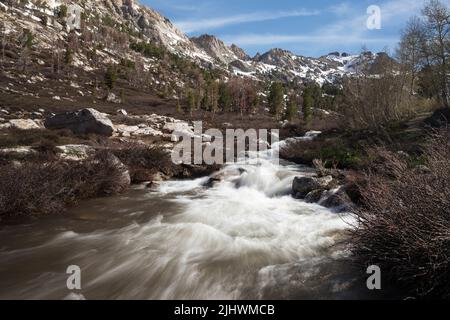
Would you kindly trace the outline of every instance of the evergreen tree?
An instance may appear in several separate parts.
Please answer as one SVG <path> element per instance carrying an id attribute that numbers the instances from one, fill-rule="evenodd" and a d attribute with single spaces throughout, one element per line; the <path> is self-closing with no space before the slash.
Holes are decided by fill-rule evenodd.
<path id="1" fill-rule="evenodd" d="M 59 18 L 63 19 L 67 17 L 68 11 L 68 7 L 66 5 L 62 4 L 59 8 L 58 15 Z"/>
<path id="2" fill-rule="evenodd" d="M 68 64 L 68 66 L 72 64 L 73 60 L 73 53 L 72 49 L 68 46 L 67 45 L 66 49 L 64 61 L 67 66 Z"/>
<path id="3" fill-rule="evenodd" d="M 281 114 L 283 110 L 284 104 L 284 89 L 282 84 L 278 82 L 275 82 L 271 84 L 268 100 L 270 110 L 271 114 L 275 116 L 278 119 L 280 119 Z"/>
<path id="4" fill-rule="evenodd" d="M 313 110 L 314 100 L 309 91 L 305 90 L 303 96 L 303 115 L 305 122 L 309 125 L 311 122 L 313 114 Z"/>
<path id="5" fill-rule="evenodd" d="M 110 90 L 114 89 L 117 79 L 117 72 L 115 67 L 111 66 L 110 65 L 105 73 L 104 81 L 105 79 L 105 84 L 109 90 Z"/>
<path id="6" fill-rule="evenodd" d="M 189 88 L 187 92 L 187 102 L 188 110 L 191 116 L 197 105 L 197 103 L 196 98 L 193 90 Z"/>
<path id="7" fill-rule="evenodd" d="M 289 99 L 287 108 L 286 109 L 285 119 L 292 122 L 293 121 L 297 118 L 298 114 L 298 110 L 297 99 L 296 95 L 291 95 Z"/>
<path id="8" fill-rule="evenodd" d="M 219 92 L 219 102 L 218 100 L 219 105 L 222 109 L 225 112 L 229 112 L 231 108 L 232 102 L 232 96 L 229 88 L 227 84 L 223 83 L 221 83 L 218 88 Z"/>

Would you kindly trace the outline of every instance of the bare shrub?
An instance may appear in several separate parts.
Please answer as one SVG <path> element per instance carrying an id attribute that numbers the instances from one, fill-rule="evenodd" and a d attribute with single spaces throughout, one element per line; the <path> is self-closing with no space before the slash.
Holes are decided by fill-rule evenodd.
<path id="1" fill-rule="evenodd" d="M 137 183 L 141 182 L 152 181 L 154 175 L 159 171 L 164 173 L 170 175 L 173 170 L 173 164 L 169 155 L 163 148 L 157 147 L 151 147 L 146 145 L 136 144 L 130 144 L 125 147 L 114 151 L 114 153 L 129 169 L 132 182 Z"/>
<path id="2" fill-rule="evenodd" d="M 36 146 L 40 144 L 44 141 L 48 144 L 51 143 L 55 145 L 73 141 L 75 142 L 79 140 L 69 131 L 65 130 L 55 130 L 55 131 L 44 129 L 18 130 L 19 129 L 10 129 L 4 130 L 0 133 L 0 148 L 7 148 L 19 146 Z"/>
<path id="3" fill-rule="evenodd" d="M 380 156 L 366 177 L 366 187 L 361 190 L 364 206 L 356 210 L 358 224 L 353 233 L 354 252 L 368 265 L 378 264 L 403 291 L 405 295 L 425 298 L 450 297 L 450 146 L 448 134 L 444 134 L 433 137 L 425 151 L 427 168 L 411 166 L 406 158 L 382 149 L 377 150 Z"/>
<path id="4" fill-rule="evenodd" d="M 82 199 L 114 193 L 123 191 L 126 187 L 123 183 L 123 169 L 111 160 L 111 156 L 104 152 L 100 152 L 83 162 L 67 162 L 63 161 L 43 162 L 8 163 L 0 167 L 0 218 L 9 216 L 26 215 L 56 214 L 62 212 L 65 207 L 73 204 Z"/>

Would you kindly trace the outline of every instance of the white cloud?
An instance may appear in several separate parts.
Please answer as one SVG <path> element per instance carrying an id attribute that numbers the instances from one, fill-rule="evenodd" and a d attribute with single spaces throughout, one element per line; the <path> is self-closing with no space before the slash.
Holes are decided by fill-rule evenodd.
<path id="1" fill-rule="evenodd" d="M 348 35 L 325 34 L 321 35 L 312 35 L 300 34 L 294 35 L 272 34 L 243 34 L 234 36 L 232 35 L 222 37 L 226 43 L 235 43 L 241 46 L 262 45 L 273 45 L 297 43 L 302 44 L 322 44 L 326 45 L 335 44 L 381 44 L 389 44 L 396 43 L 398 39 L 393 37 L 364 37 Z"/>
<path id="2" fill-rule="evenodd" d="M 273 34 L 267 33 L 261 34 L 251 33 L 236 35 L 230 35 L 222 37 L 227 43 L 235 43 L 242 46 L 250 46 L 264 45 L 268 46 L 284 44 L 310 44 L 318 46 L 316 47 L 334 45 L 356 45 L 369 44 L 387 46 L 395 46 L 398 42 L 398 37 L 385 35 L 382 30 L 367 30 L 366 23 L 368 17 L 365 10 L 357 10 L 346 2 L 342 2 L 328 9 L 328 11 L 342 17 L 320 28 L 307 33 L 297 34 Z M 388 0 L 379 4 L 382 15 L 382 25 L 401 24 L 410 16 L 419 13 L 426 0 L 419 0 L 413 3 L 409 0 Z"/>
<path id="3" fill-rule="evenodd" d="M 185 32 L 189 33 L 197 31 L 209 30 L 231 25 L 253 22 L 257 22 L 281 19 L 290 17 L 311 16 L 320 14 L 320 11 L 316 10 L 313 11 L 302 9 L 300 10 L 272 12 L 257 12 L 224 17 L 209 18 L 192 20 L 176 21 L 175 25 Z"/>

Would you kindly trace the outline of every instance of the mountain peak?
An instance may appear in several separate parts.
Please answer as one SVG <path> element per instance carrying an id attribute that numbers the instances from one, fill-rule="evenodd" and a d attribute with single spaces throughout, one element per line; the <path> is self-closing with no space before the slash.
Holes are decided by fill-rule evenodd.
<path id="1" fill-rule="evenodd" d="M 241 48 L 234 44 L 233 43 L 230 47 L 230 48 L 237 57 L 242 60 L 249 60 L 251 59 L 249 55 Z"/>
<path id="2" fill-rule="evenodd" d="M 191 41 L 201 49 L 202 49 L 214 59 L 226 64 L 238 59 L 238 55 L 233 50 L 226 46 L 226 44 L 221 40 L 212 35 L 207 34 L 202 35 L 197 37 L 190 38 Z"/>

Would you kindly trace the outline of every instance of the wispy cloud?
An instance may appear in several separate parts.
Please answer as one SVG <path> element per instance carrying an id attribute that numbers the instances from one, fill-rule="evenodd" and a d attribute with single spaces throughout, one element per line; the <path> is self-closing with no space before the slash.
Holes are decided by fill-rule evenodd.
<path id="1" fill-rule="evenodd" d="M 293 44 L 293 43 L 304 44 L 367 44 L 371 43 L 378 44 L 389 44 L 397 42 L 397 38 L 393 37 L 364 37 L 332 34 L 316 35 L 308 35 L 300 34 L 294 35 L 272 34 L 243 34 L 239 35 L 231 35 L 222 37 L 226 43 L 235 43 L 241 46 L 264 45 Z"/>
<path id="2" fill-rule="evenodd" d="M 178 21 L 175 21 L 175 25 L 185 32 L 189 33 L 197 31 L 202 31 L 215 29 L 231 25 L 241 24 L 245 23 L 266 21 L 292 17 L 311 16 L 320 14 L 320 10 L 308 10 L 302 9 L 300 10 L 272 12 L 256 12 L 231 16 L 202 19 Z"/>
<path id="3" fill-rule="evenodd" d="M 348 2 L 342 2 L 329 8 L 326 10 L 340 17 L 340 18 L 322 26 L 321 28 L 300 34 L 249 33 L 234 35 L 228 35 L 221 37 L 228 43 L 235 43 L 241 46 L 267 46 L 287 44 L 299 44 L 306 45 L 310 44 L 316 47 L 327 47 L 331 45 L 364 45 L 387 46 L 392 47 L 396 45 L 398 41 L 398 36 L 389 35 L 379 30 L 368 30 L 366 26 L 367 14 L 365 10 L 357 9 L 349 5 Z M 388 0 L 378 4 L 381 8 L 382 18 L 382 24 L 386 25 L 403 21 L 406 17 L 419 12 L 425 1 L 426 0 L 419 0 L 414 3 L 408 0 Z"/>

